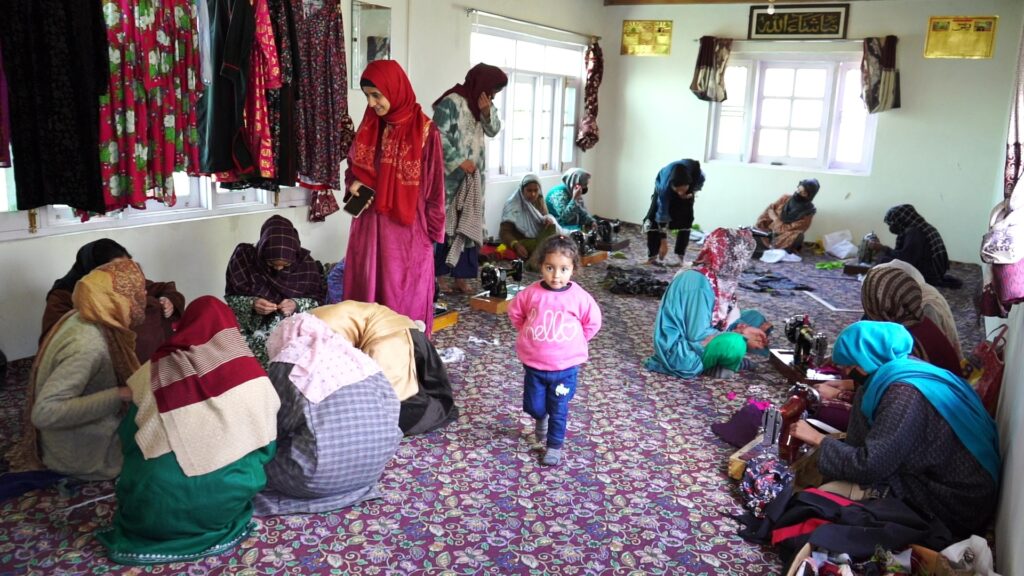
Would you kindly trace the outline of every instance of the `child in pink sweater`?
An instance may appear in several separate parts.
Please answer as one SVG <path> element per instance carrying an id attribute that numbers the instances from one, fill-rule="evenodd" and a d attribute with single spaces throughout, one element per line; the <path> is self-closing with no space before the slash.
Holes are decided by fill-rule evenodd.
<path id="1" fill-rule="evenodd" d="M 542 246 L 538 257 L 542 279 L 517 294 L 508 308 L 508 315 L 513 325 L 519 332 L 515 349 L 525 368 L 523 409 L 536 420 L 535 432 L 538 442 L 546 436 L 546 450 L 542 462 L 546 465 L 558 465 L 566 431 L 569 402 L 576 392 L 578 369 L 588 358 L 588 343 L 601 327 L 602 315 L 597 303 L 579 284 L 570 281 L 573 272 L 580 262 L 576 243 L 565 235 L 551 236 Z"/>

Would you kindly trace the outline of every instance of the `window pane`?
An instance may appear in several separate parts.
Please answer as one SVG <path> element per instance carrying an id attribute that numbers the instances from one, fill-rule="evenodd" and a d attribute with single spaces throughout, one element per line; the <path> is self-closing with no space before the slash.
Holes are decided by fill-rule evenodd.
<path id="1" fill-rule="evenodd" d="M 790 112 L 791 102 L 787 99 L 771 99 L 765 98 L 762 104 L 762 114 L 760 122 L 760 126 L 783 127 L 788 127 L 790 123 Z"/>
<path id="2" fill-rule="evenodd" d="M 537 118 L 537 143 L 538 147 L 537 170 L 552 170 L 552 136 L 554 132 L 553 122 L 555 85 L 556 81 L 552 78 L 545 78 L 542 86 Z"/>
<path id="3" fill-rule="evenodd" d="M 573 163 L 574 149 L 575 131 L 573 126 L 564 126 L 562 129 L 561 162 L 564 164 Z"/>
<path id="4" fill-rule="evenodd" d="M 795 95 L 799 97 L 822 98 L 825 94 L 827 75 L 826 69 L 801 69 L 796 71 Z"/>
<path id="5" fill-rule="evenodd" d="M 501 67 L 510 68 L 514 66 L 515 52 L 515 41 L 511 39 L 474 32 L 471 37 L 470 59 L 473 64 L 482 62 Z"/>
<path id="6" fill-rule="evenodd" d="M 544 66 L 541 70 L 546 73 L 576 77 L 580 77 L 582 73 L 582 64 L 583 60 L 581 51 L 550 46 L 547 46 L 545 50 L 546 53 Z"/>
<path id="7" fill-rule="evenodd" d="M 13 168 L 0 169 L 0 212 L 13 211 L 17 211 L 15 188 L 13 174 Z"/>
<path id="8" fill-rule="evenodd" d="M 529 42 L 521 41 L 516 41 L 516 59 L 515 64 L 516 68 L 522 70 L 541 71 L 546 68 L 545 53 L 545 46 Z"/>
<path id="9" fill-rule="evenodd" d="M 760 156 L 772 156 L 777 157 L 786 156 L 788 135 L 789 130 L 769 129 L 764 129 L 760 131 L 757 153 Z"/>
<path id="10" fill-rule="evenodd" d="M 790 132 L 789 152 L 789 156 L 797 158 L 816 158 L 818 154 L 819 133 L 815 131 L 801 131 L 795 130 Z"/>
<path id="11" fill-rule="evenodd" d="M 799 128 L 810 128 L 817 129 L 821 126 L 823 107 L 823 102 L 820 100 L 794 100 L 792 114 L 792 126 Z"/>
<path id="12" fill-rule="evenodd" d="M 868 119 L 866 107 L 860 97 L 860 71 L 854 69 L 846 72 L 844 79 L 844 92 L 841 99 L 840 119 L 836 141 L 835 160 L 839 162 L 860 164 L 863 160 L 865 130 Z"/>
<path id="13" fill-rule="evenodd" d="M 769 68 L 765 72 L 763 95 L 769 97 L 776 97 L 780 96 L 785 97 L 792 96 L 793 90 L 794 70 L 785 68 Z"/>
<path id="14" fill-rule="evenodd" d="M 565 89 L 564 100 L 563 124 L 571 124 L 575 123 L 576 111 L 576 101 L 577 99 L 575 87 L 568 87 Z"/>
<path id="15" fill-rule="evenodd" d="M 719 122 L 719 131 L 717 139 L 716 152 L 723 154 L 738 154 L 742 152 L 744 123 L 742 118 L 736 117 L 730 117 L 722 116 Z"/>
<path id="16" fill-rule="evenodd" d="M 523 138 L 519 139 L 513 139 L 512 144 L 512 164 L 514 172 L 527 172 L 532 171 L 531 162 L 531 158 L 532 148 L 531 143 L 528 139 Z"/>
<path id="17" fill-rule="evenodd" d="M 748 70 L 747 66 L 727 66 L 724 76 L 726 90 L 728 97 L 727 102 L 731 102 L 741 106 L 746 102 L 746 97 Z"/>

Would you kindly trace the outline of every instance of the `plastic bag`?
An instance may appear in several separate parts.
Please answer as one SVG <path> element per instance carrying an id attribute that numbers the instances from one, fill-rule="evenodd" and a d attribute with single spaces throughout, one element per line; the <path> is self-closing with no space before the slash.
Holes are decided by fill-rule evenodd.
<path id="1" fill-rule="evenodd" d="M 999 576 L 994 570 L 993 556 L 986 540 L 979 536 L 973 534 L 970 538 L 954 544 L 942 550 L 941 554 L 950 561 L 952 568 L 958 572 L 962 571 L 981 576 Z"/>
<path id="2" fill-rule="evenodd" d="M 838 258 L 843 259 L 856 256 L 858 251 L 858 247 L 852 243 L 852 233 L 848 230 L 843 230 L 827 234 L 823 238 L 823 242 L 826 253 L 830 254 Z"/>

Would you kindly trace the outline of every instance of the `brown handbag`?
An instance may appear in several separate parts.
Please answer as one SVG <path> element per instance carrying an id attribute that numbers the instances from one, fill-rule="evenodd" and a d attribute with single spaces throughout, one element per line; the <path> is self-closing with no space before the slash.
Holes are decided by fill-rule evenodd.
<path id="1" fill-rule="evenodd" d="M 968 356 L 969 372 L 968 381 L 978 394 L 986 410 L 994 417 L 997 409 L 1004 372 L 1004 352 L 1006 344 L 1005 336 L 1008 326 L 1004 324 L 989 333 L 995 337 L 980 342 Z"/>

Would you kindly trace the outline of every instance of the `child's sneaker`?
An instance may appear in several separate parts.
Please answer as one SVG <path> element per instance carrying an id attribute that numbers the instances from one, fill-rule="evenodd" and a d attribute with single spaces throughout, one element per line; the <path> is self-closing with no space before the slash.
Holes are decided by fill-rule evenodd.
<path id="1" fill-rule="evenodd" d="M 538 442 L 542 442 L 546 440 L 548 422 L 548 418 L 546 415 L 544 418 L 535 420 L 535 430 L 534 430 L 536 439 Z"/>
<path id="2" fill-rule="evenodd" d="M 542 460 L 542 464 L 548 466 L 556 466 L 560 463 L 561 453 L 561 448 L 554 448 L 548 447 L 544 455 Z"/>

